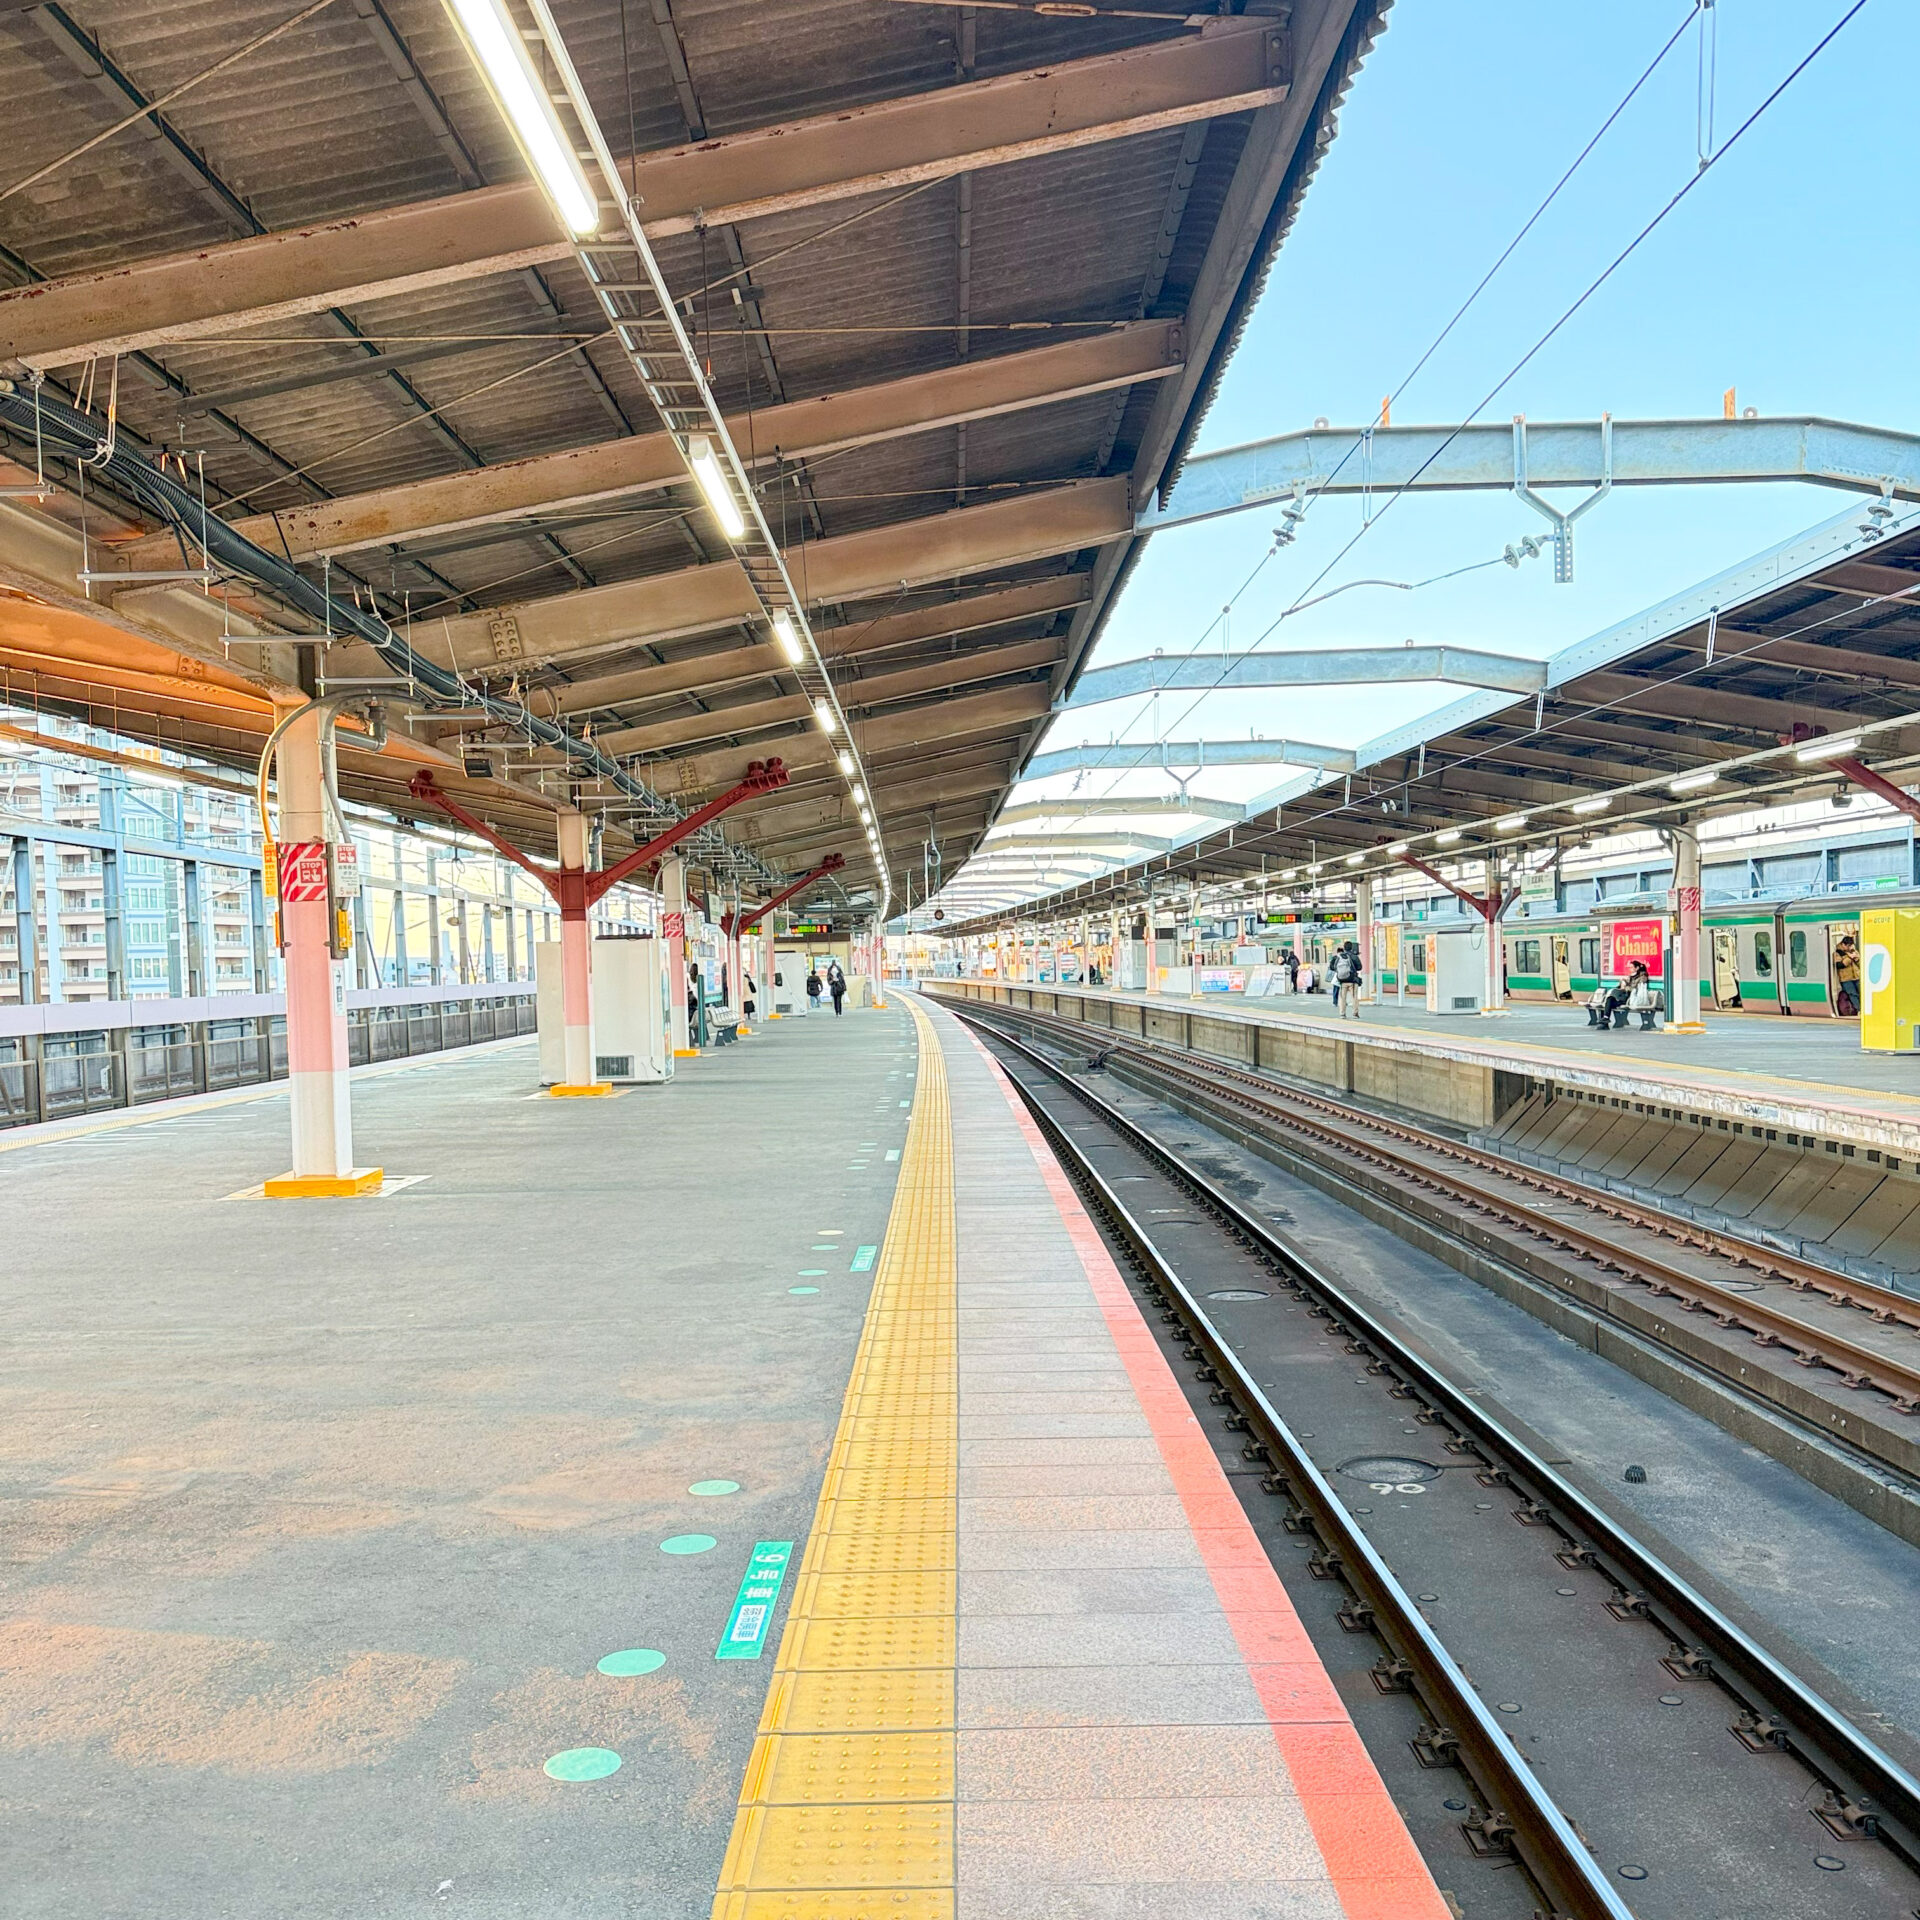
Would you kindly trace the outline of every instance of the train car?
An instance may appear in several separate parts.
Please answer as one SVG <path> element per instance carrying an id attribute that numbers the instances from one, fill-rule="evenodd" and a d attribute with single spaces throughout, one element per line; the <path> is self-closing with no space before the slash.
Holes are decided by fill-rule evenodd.
<path id="1" fill-rule="evenodd" d="M 1703 1008 L 1720 1011 L 1844 1019 L 1859 1015 L 1859 924 L 1862 905 L 1920 907 L 1920 890 L 1877 889 L 1866 895 L 1820 895 L 1779 902 L 1735 902 L 1707 909 L 1702 916 L 1700 993 Z M 1508 926 L 1503 935 L 1509 995 L 1516 1001 L 1580 1001 L 1592 993 L 1600 980 L 1603 915 L 1591 911 L 1579 915 L 1533 916 Z M 1636 904 L 1622 901 L 1617 911 L 1632 914 Z M 1638 911 L 1661 913 L 1665 908 L 1648 904 Z"/>

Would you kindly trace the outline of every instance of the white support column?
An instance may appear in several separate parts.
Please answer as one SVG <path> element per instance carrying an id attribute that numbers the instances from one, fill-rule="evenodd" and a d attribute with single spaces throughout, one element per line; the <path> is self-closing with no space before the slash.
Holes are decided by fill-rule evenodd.
<path id="1" fill-rule="evenodd" d="M 333 907 L 330 878 L 313 898 L 315 878 L 325 871 L 326 814 L 322 774 L 321 714 L 311 711 L 292 723 L 278 745 L 280 920 L 285 949 L 286 1019 L 293 1164 L 289 1174 L 265 1183 L 266 1196 L 276 1198 L 346 1197 L 379 1191 L 383 1170 L 354 1164 L 350 1106 L 345 963 L 332 958 Z"/>
<path id="2" fill-rule="evenodd" d="M 1356 938 L 1361 958 L 1364 981 L 1358 994 L 1363 1004 L 1373 1002 L 1379 998 L 1377 982 L 1381 970 L 1375 950 L 1373 904 L 1373 884 L 1370 878 L 1362 878 L 1355 885 Z"/>
<path id="3" fill-rule="evenodd" d="M 663 931 L 667 946 L 672 1044 L 676 1056 L 690 1057 L 698 1051 L 692 1044 L 687 1009 L 688 987 L 685 934 L 686 895 L 684 862 L 671 854 L 661 864 L 660 876 L 663 902 Z"/>
<path id="4" fill-rule="evenodd" d="M 1691 825 L 1672 829 L 1675 858 L 1674 883 L 1679 927 L 1673 949 L 1672 978 L 1667 984 L 1668 1013 L 1663 1031 L 1688 1034 L 1705 1032 L 1700 1003 L 1701 965 L 1701 890 L 1699 841 Z M 1783 964 L 1783 956 L 1776 956 L 1776 965 Z"/>
<path id="5" fill-rule="evenodd" d="M 596 1081 L 592 1010 L 591 965 L 591 928 L 585 890 L 589 823 L 584 813 L 568 809 L 557 816 L 560 886 L 564 1055 L 564 1078 L 550 1090 L 556 1095 L 571 1096 L 611 1093 L 610 1084 Z"/>
<path id="6" fill-rule="evenodd" d="M 1146 978 L 1145 991 L 1150 995 L 1157 995 L 1160 990 L 1157 960 L 1158 947 L 1157 930 L 1157 895 L 1150 880 L 1147 891 L 1146 914 Z"/>
<path id="7" fill-rule="evenodd" d="M 1505 884 L 1500 862 L 1497 857 L 1489 856 L 1485 868 L 1486 896 L 1494 911 L 1484 916 L 1487 938 L 1487 980 L 1482 1011 L 1484 1015 L 1504 1015 L 1507 1011 L 1505 1004 L 1505 980 L 1502 929 L 1499 907 Z"/>

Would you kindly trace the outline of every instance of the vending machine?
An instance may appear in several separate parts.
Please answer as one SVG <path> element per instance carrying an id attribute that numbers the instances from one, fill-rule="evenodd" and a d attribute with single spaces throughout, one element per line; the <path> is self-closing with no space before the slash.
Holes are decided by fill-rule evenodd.
<path id="1" fill-rule="evenodd" d="M 1862 1049 L 1876 1051 L 1920 1051 L 1920 910 L 1905 908 L 1866 908 L 1861 915 L 1859 943 L 1860 1030 Z"/>

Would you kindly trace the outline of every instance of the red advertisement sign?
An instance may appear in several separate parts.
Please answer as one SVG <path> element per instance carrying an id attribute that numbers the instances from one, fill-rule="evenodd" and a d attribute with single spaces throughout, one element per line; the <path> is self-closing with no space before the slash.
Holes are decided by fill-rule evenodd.
<path id="1" fill-rule="evenodd" d="M 680 912 L 664 912 L 662 919 L 662 936 L 668 939 L 680 939 L 685 937 L 685 915 Z"/>
<path id="2" fill-rule="evenodd" d="M 1631 974 L 1636 964 L 1644 964 L 1655 981 L 1664 979 L 1666 921 L 1662 918 L 1612 920 L 1605 924 L 1605 973 L 1608 978 L 1624 978 Z"/>
<path id="3" fill-rule="evenodd" d="M 278 888 L 280 901 L 287 904 L 325 900 L 327 896 L 327 868 L 325 847 L 323 842 L 291 842 L 278 846 Z"/>

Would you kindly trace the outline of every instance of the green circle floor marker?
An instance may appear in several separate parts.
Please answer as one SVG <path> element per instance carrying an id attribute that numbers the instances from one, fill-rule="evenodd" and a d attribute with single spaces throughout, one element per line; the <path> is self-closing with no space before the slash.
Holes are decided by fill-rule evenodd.
<path id="1" fill-rule="evenodd" d="M 636 1677 L 657 1671 L 666 1663 L 665 1653 L 651 1649 L 629 1649 L 611 1653 L 597 1662 L 597 1669 L 601 1674 L 613 1677 Z"/>
<path id="2" fill-rule="evenodd" d="M 718 1544 L 714 1537 L 702 1534 L 687 1534 L 668 1538 L 660 1543 L 660 1550 L 671 1555 L 682 1556 L 699 1554 L 711 1550 Z"/>
<path id="3" fill-rule="evenodd" d="M 810 1251 L 832 1251 L 837 1250 L 832 1242 L 823 1242 L 810 1245 Z"/>
<path id="4" fill-rule="evenodd" d="M 693 1483 L 688 1489 L 689 1493 L 696 1496 L 709 1497 L 729 1495 L 740 1491 L 740 1484 L 726 1479 L 711 1479 Z"/>
<path id="5" fill-rule="evenodd" d="M 544 1771 L 553 1780 L 569 1782 L 584 1782 L 606 1778 L 619 1769 L 622 1763 L 621 1756 L 611 1750 L 590 1747 L 563 1751 L 552 1756 L 545 1762 Z"/>
<path id="6" fill-rule="evenodd" d="M 790 1295 L 817 1295 L 820 1291 L 817 1287 L 809 1286 L 794 1286 L 787 1289 Z"/>
<path id="7" fill-rule="evenodd" d="M 826 1277 L 826 1270 L 813 1269 L 815 1270 L 800 1270 L 798 1277 L 804 1279 Z"/>

